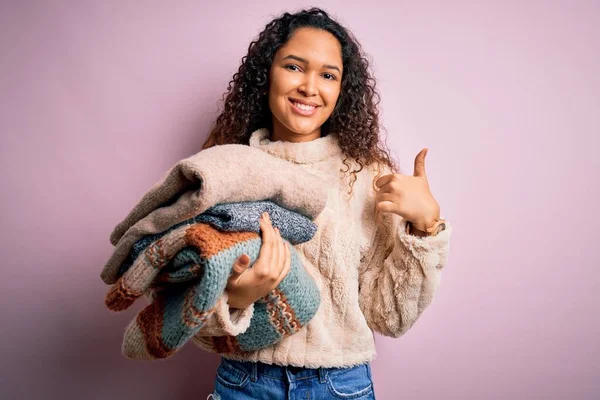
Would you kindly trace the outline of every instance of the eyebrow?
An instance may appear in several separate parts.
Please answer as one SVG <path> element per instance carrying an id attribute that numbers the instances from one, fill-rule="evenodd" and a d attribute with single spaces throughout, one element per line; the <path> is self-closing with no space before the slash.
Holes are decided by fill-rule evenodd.
<path id="1" fill-rule="evenodd" d="M 309 61 L 305 59 L 295 55 L 293 55 L 291 54 L 287 56 L 283 58 L 282 57 L 282 61 L 288 59 L 294 59 L 301 62 L 306 63 L 308 66 L 309 62 Z M 333 65 L 325 64 L 321 67 L 331 69 L 337 70 L 341 75 L 341 71 L 340 70 L 337 66 Z"/>

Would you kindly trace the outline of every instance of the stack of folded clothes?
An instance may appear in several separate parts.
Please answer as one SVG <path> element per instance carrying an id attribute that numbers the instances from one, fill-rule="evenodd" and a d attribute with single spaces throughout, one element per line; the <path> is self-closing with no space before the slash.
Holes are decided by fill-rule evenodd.
<path id="1" fill-rule="evenodd" d="M 250 256 L 250 268 L 258 256 L 262 242 L 259 223 L 260 215 L 266 211 L 284 239 L 294 245 L 306 242 L 314 236 L 317 226 L 313 221 L 324 207 L 327 194 L 318 191 L 314 180 L 318 178 L 259 150 L 244 145 L 225 145 L 211 148 L 180 162 L 168 172 L 165 178 L 150 190 L 111 235 L 111 240 L 116 247 L 102 274 L 103 281 L 112 285 L 105 299 L 106 306 L 113 311 L 124 311 L 143 295 L 151 301 L 126 328 L 122 349 L 124 356 L 135 359 L 159 359 L 169 357 L 200 331 L 212 313 L 224 291 L 235 260 L 242 254 Z M 277 287 L 254 304 L 252 317 L 247 329 L 236 336 L 211 337 L 214 351 L 223 354 L 250 351 L 269 346 L 301 329 L 316 313 L 320 303 L 319 290 L 304 268 L 299 253 L 291 246 L 291 269 Z M 244 166 L 255 169 L 258 160 L 264 173 L 243 174 Z M 280 179 L 293 176 L 295 180 Z M 237 190 L 225 189 L 237 186 Z"/>

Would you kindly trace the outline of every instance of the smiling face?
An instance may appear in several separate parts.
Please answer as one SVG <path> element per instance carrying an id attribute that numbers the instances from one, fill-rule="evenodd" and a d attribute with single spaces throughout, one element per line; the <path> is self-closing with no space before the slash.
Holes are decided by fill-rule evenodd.
<path id="1" fill-rule="evenodd" d="M 333 112 L 340 93 L 343 68 L 340 42 L 330 33 L 320 29 L 306 27 L 297 29 L 286 43 L 278 49 L 274 56 L 269 75 L 269 106 L 273 116 L 273 129 L 271 141 L 279 140 L 295 142 L 301 142 L 313 140 L 321 136 L 321 127 Z"/>

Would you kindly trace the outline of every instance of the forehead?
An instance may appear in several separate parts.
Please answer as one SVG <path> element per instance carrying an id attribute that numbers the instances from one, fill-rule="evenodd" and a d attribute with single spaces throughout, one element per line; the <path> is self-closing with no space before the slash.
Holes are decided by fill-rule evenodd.
<path id="1" fill-rule="evenodd" d="M 313 61 L 319 64 L 335 64 L 342 68 L 341 45 L 337 39 L 330 33 L 324 30 L 313 28 L 297 28 L 290 38 L 276 53 L 279 58 L 292 54 L 306 59 L 312 64 Z"/>

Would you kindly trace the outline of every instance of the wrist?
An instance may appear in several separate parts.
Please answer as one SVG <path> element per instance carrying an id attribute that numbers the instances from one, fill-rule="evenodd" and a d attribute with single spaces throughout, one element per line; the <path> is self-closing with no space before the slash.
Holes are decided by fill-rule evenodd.
<path id="1" fill-rule="evenodd" d="M 230 312 L 235 312 L 233 311 L 244 309 L 248 307 L 251 303 L 249 304 L 245 304 L 242 299 L 230 295 L 232 294 L 228 293 L 227 303 Z"/>
<path id="2" fill-rule="evenodd" d="M 411 221 L 407 221 L 406 226 L 406 233 L 414 236 L 423 237 L 434 236 L 446 229 L 446 220 L 438 218 L 431 223 L 424 228 L 416 227 L 413 225 Z"/>
<path id="3" fill-rule="evenodd" d="M 411 231 L 413 227 L 414 229 L 420 231 L 425 231 L 430 227 L 437 221 L 441 218 L 440 217 L 439 213 L 434 216 L 420 220 L 409 223 L 411 224 Z"/>
<path id="4" fill-rule="evenodd" d="M 408 233 L 411 235 L 421 237 L 426 237 L 427 235 L 426 231 L 422 230 L 415 229 L 415 228 L 409 221 L 408 224 Z"/>
<path id="5" fill-rule="evenodd" d="M 237 310 L 242 310 L 247 308 L 251 304 L 234 303 L 232 304 L 228 304 L 229 308 L 230 311 L 233 312 Z"/>

